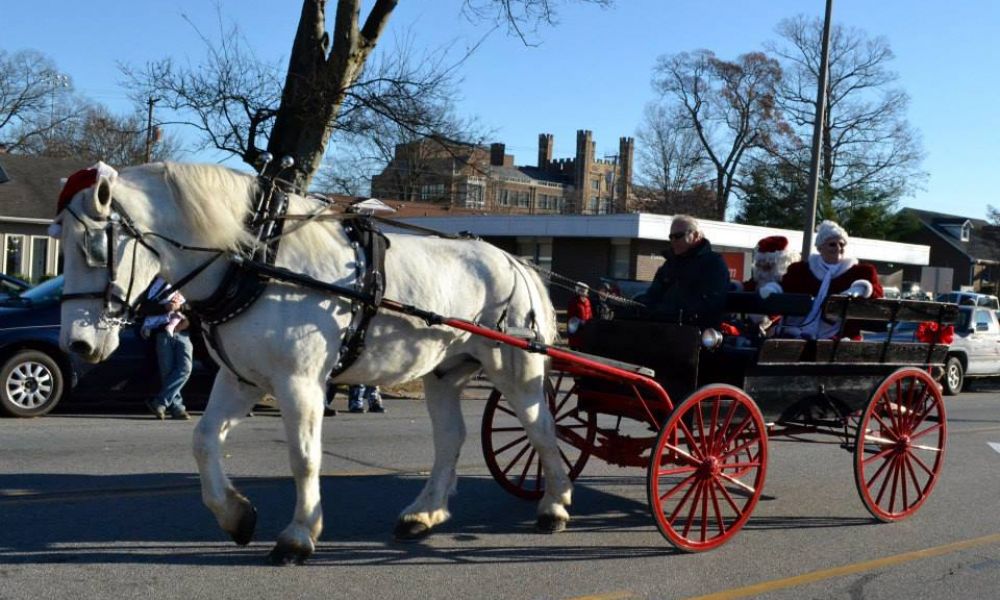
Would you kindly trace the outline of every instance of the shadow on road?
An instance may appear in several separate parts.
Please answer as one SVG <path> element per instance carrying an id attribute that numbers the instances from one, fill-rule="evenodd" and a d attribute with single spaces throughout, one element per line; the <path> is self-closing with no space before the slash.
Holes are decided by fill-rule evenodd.
<path id="1" fill-rule="evenodd" d="M 260 565 L 292 511 L 295 491 L 290 478 L 236 478 L 236 484 L 255 504 L 260 514 L 254 543 L 244 549 L 231 544 L 201 500 L 197 475 L 184 473 L 109 476 L 26 474 L 0 476 L 0 564 L 75 564 L 133 563 L 201 565 Z M 506 495 L 490 477 L 468 477 L 459 479 L 459 493 L 451 501 L 452 520 L 440 526 L 434 535 L 420 544 L 393 543 L 390 535 L 397 514 L 418 494 L 425 480 L 418 476 L 325 476 L 321 482 L 326 528 L 311 564 L 420 564 L 432 562 L 533 563 L 669 555 L 676 552 L 656 533 L 645 503 L 600 491 L 582 482 L 576 487 L 573 519 L 567 532 L 554 536 L 534 533 L 535 504 Z M 635 529 L 641 540 L 636 546 L 595 544 L 592 535 Z M 498 535 L 496 544 L 490 543 L 489 537 Z"/>

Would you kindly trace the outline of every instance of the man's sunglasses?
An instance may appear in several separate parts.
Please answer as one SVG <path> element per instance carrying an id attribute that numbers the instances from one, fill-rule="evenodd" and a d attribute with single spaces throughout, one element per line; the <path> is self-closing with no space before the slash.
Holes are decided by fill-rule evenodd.
<path id="1" fill-rule="evenodd" d="M 670 233 L 668 237 L 669 237 L 670 240 L 679 240 L 687 236 L 689 232 L 690 231 L 686 231 L 682 232 Z"/>

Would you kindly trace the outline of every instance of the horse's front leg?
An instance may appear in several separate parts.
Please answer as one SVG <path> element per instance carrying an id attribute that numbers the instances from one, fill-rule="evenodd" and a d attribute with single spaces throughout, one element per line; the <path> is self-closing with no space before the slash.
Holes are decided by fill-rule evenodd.
<path id="1" fill-rule="evenodd" d="M 460 366 L 440 377 L 432 373 L 425 376 L 423 382 L 427 406 L 433 430 L 434 460 L 430 476 L 420 494 L 400 515 L 394 530 L 395 539 L 402 541 L 415 541 L 427 536 L 433 527 L 447 520 L 450 516 L 447 505 L 449 496 L 455 492 L 457 479 L 456 466 L 466 433 L 460 402 L 461 391 L 474 373 L 478 370 L 478 366 Z"/>
<path id="2" fill-rule="evenodd" d="M 323 526 L 320 498 L 320 475 L 322 452 L 323 397 L 325 390 L 318 379 L 299 376 L 277 383 L 275 392 L 281 411 L 286 433 L 290 463 L 297 494 L 295 511 L 292 522 L 283 530 L 270 554 L 271 561 L 275 564 L 302 564 L 313 552 Z"/>
<path id="3" fill-rule="evenodd" d="M 229 431 L 240 418 L 244 417 L 261 397 L 262 393 L 258 388 L 242 384 L 226 369 L 221 369 L 215 379 L 207 408 L 194 431 L 193 448 L 200 474 L 203 502 L 213 513 L 222 529 L 228 533 L 238 545 L 247 545 L 252 538 L 256 524 L 256 511 L 251 502 L 234 487 L 224 472 L 222 461 L 222 447 Z"/>

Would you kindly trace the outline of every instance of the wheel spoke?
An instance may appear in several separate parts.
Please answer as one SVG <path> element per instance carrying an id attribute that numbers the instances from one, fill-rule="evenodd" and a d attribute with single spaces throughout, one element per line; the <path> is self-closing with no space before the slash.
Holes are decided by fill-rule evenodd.
<path id="1" fill-rule="evenodd" d="M 529 446 L 527 446 L 531 449 L 525 462 L 524 468 L 522 470 L 520 476 L 517 481 L 517 485 L 520 487 L 523 487 L 524 483 L 531 468 L 536 454 L 534 449 Z"/>
<path id="2" fill-rule="evenodd" d="M 883 471 L 887 468 L 891 461 L 891 457 L 884 459 L 882 463 L 872 476 L 866 481 L 866 487 L 870 489 L 873 485 L 875 481 Z M 865 461 L 866 463 L 874 459 L 880 457 L 877 455 Z M 888 454 L 892 450 L 887 450 L 879 454 Z"/>
<path id="3" fill-rule="evenodd" d="M 686 522 L 683 531 L 683 537 L 687 538 L 689 536 L 690 530 L 696 518 L 696 514 L 698 506 L 703 490 L 704 481 L 700 480 L 694 485 L 695 495 L 691 503 L 691 507 L 688 513 Z"/>
<path id="4" fill-rule="evenodd" d="M 658 497 L 662 501 L 667 500 L 683 487 L 687 486 L 693 482 L 695 478 L 695 474 L 693 473 L 679 482 L 672 488 Z M 683 498 L 680 503 L 683 503 Z M 688 494 L 691 493 L 689 489 Z M 686 499 L 687 494 L 685 494 Z"/>
<path id="5" fill-rule="evenodd" d="M 678 419 L 677 424 L 677 428 L 680 429 L 687 441 L 687 446 L 692 452 L 689 456 L 696 455 L 698 460 L 704 459 L 704 455 L 701 451 L 700 448 L 694 438 L 694 436 L 683 421 L 682 419 Z"/>
<path id="6" fill-rule="evenodd" d="M 745 491 L 753 495 L 756 491 L 755 488 L 727 474 L 723 473 L 719 473 L 719 476 L 725 479 L 730 482 L 734 485 L 745 490 Z"/>
<path id="7" fill-rule="evenodd" d="M 511 460 L 506 468 L 501 471 L 505 475 L 518 463 L 523 455 L 527 452 L 530 447 L 530 444 L 525 444 L 515 456 Z"/>
<path id="8" fill-rule="evenodd" d="M 711 494 L 711 498 L 715 516 L 718 525 L 719 535 L 725 535 L 726 531 L 725 520 L 721 512 L 718 497 L 715 488 L 719 486 L 718 481 L 713 478 L 710 482 L 709 490 Z"/>
<path id="9" fill-rule="evenodd" d="M 671 494 L 682 484 L 689 483 L 688 488 L 678 503 L 673 512 L 667 520 L 672 526 L 677 516 L 684 506 L 694 490 L 697 488 L 699 482 L 696 479 L 696 474 L 693 475 L 683 481 L 668 493 Z M 662 501 L 667 496 L 661 496 Z"/>
<path id="10" fill-rule="evenodd" d="M 527 448 L 527 435 L 522 435 L 513 441 L 508 443 L 505 445 L 494 450 L 494 453 L 498 455 L 505 452 L 511 448 L 521 443 L 525 443 Z"/>

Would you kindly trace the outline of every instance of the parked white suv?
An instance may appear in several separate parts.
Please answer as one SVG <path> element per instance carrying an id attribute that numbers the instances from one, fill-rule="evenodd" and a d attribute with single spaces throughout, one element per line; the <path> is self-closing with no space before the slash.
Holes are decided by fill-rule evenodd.
<path id="1" fill-rule="evenodd" d="M 989 308 L 995 311 L 1000 310 L 1000 300 L 997 296 L 972 292 L 955 291 L 939 294 L 936 300 L 939 302 L 953 303 L 961 305 L 966 305 L 981 306 Z"/>
<path id="2" fill-rule="evenodd" d="M 968 379 L 987 377 L 1000 376 L 1000 322 L 996 311 L 987 306 L 977 306 L 966 304 L 960 306 L 958 321 L 955 325 L 955 337 L 947 352 L 944 378 L 942 382 L 945 395 L 955 395 L 959 393 Z M 902 322 L 895 326 L 892 336 L 893 341 L 906 342 L 914 342 L 916 330 L 920 323 Z M 887 334 L 881 333 L 866 333 L 864 337 L 866 341 L 883 341 Z"/>

